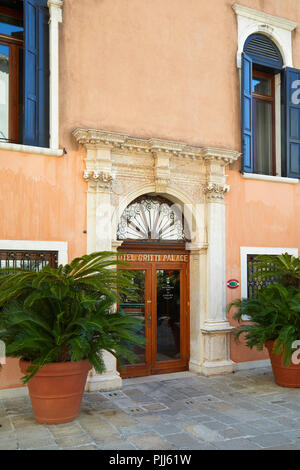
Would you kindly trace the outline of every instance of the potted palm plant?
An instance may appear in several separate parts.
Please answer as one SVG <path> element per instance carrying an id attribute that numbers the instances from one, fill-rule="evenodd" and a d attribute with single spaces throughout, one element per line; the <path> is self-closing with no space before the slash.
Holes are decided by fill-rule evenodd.
<path id="1" fill-rule="evenodd" d="M 22 380 L 28 387 L 36 420 L 41 423 L 55 424 L 73 421 L 78 414 L 87 377 L 88 372 L 93 366 L 100 374 L 104 369 L 101 351 L 105 350 L 110 352 L 119 360 L 134 361 L 134 355 L 127 345 L 131 343 L 142 344 L 144 340 L 134 333 L 138 321 L 115 309 L 120 293 L 125 294 L 129 290 L 132 298 L 132 285 L 130 281 L 130 272 L 115 267 L 123 263 L 115 253 L 107 252 L 99 252 L 77 258 L 67 265 L 56 268 L 45 267 L 39 272 L 17 269 L 0 269 L 0 338 L 6 345 L 6 356 L 20 358 L 20 367 L 24 376 Z"/>
<path id="2" fill-rule="evenodd" d="M 235 338 L 238 342 L 242 334 L 249 348 L 256 347 L 259 351 L 266 347 L 269 353 L 275 381 L 280 386 L 300 388 L 300 367 L 297 349 L 300 344 L 300 262 L 299 258 L 286 254 L 275 256 L 264 255 L 256 257 L 256 267 L 255 278 L 259 281 L 269 281 L 259 290 L 256 298 L 238 299 L 228 305 L 228 313 L 233 307 L 238 308 L 233 318 L 238 321 L 239 325 L 235 332 Z M 246 315 L 249 321 L 243 321 Z"/>

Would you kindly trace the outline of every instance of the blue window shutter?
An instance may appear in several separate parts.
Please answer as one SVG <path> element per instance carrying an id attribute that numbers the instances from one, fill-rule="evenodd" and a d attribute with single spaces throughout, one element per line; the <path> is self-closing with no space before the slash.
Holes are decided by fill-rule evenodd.
<path id="1" fill-rule="evenodd" d="M 24 24 L 25 30 L 24 53 L 24 119 L 23 144 L 44 147 L 49 147 L 49 27 L 48 23 L 49 19 L 49 15 L 47 5 L 47 0 L 24 0 Z"/>
<path id="2" fill-rule="evenodd" d="M 242 152 L 243 156 L 242 171 L 249 173 L 253 173 L 254 169 L 253 160 L 253 122 L 252 117 L 253 111 L 252 88 L 252 68 L 253 70 L 252 60 L 247 54 L 243 53 L 242 58 L 242 83 L 241 102 L 242 124 Z"/>
<path id="3" fill-rule="evenodd" d="M 286 176 L 293 178 L 300 178 L 300 70 L 289 68 L 284 71 L 285 105 L 285 131 L 283 135 L 285 134 L 285 142 L 286 150 L 285 148 L 286 172 Z"/>

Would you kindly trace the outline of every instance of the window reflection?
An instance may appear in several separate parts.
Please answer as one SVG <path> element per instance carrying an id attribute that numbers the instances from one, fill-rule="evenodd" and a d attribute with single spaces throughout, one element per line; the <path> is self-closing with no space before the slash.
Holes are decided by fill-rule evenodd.
<path id="1" fill-rule="evenodd" d="M 180 270 L 158 270 L 157 273 L 157 361 L 180 359 Z"/>
<path id="2" fill-rule="evenodd" d="M 9 139 L 9 47 L 0 44 L 0 139 Z"/>

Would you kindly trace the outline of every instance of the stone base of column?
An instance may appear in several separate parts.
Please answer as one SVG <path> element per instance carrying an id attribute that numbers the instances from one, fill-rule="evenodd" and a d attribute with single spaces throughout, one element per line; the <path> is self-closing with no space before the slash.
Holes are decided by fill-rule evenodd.
<path id="1" fill-rule="evenodd" d="M 102 374 L 96 374 L 88 378 L 85 389 L 86 392 L 93 392 L 98 391 L 105 392 L 114 390 L 118 390 L 122 388 L 122 380 L 120 376 L 117 372 L 106 372 Z"/>
<path id="2" fill-rule="evenodd" d="M 217 361 L 213 362 L 213 361 L 209 362 L 207 361 L 203 363 L 202 368 L 202 374 L 205 376 L 212 376 L 223 375 L 233 373 L 236 369 L 236 363 L 230 360 L 226 360 L 222 361 Z"/>
<path id="3" fill-rule="evenodd" d="M 194 373 L 197 374 L 202 374 L 202 363 L 197 361 L 191 360 L 190 359 L 189 366 L 189 371 Z"/>
<path id="4" fill-rule="evenodd" d="M 233 361 L 229 360 L 225 360 L 221 361 L 217 361 L 213 362 L 206 361 L 203 363 L 192 361 L 190 361 L 189 366 L 189 371 L 201 375 L 208 376 L 212 376 L 223 375 L 232 373 L 236 370 L 237 366 Z"/>
<path id="5" fill-rule="evenodd" d="M 236 365 L 230 358 L 230 333 L 235 329 L 226 321 L 221 322 L 207 322 L 201 330 L 204 341 L 204 361 L 202 364 L 201 371 L 203 375 L 208 376 L 227 374 L 234 372 L 236 369 Z"/>
<path id="6" fill-rule="evenodd" d="M 117 370 L 117 364 L 116 359 L 113 355 L 106 351 L 102 351 L 102 356 L 105 366 L 105 371 L 100 374 L 96 373 L 94 369 L 90 372 L 87 381 L 85 389 L 86 392 L 102 391 L 103 392 L 121 389 L 122 387 L 122 380 L 118 371 Z"/>

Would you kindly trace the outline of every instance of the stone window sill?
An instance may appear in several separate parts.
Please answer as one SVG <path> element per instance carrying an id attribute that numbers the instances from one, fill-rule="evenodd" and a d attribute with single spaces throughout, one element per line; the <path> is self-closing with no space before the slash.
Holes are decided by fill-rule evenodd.
<path id="1" fill-rule="evenodd" d="M 297 184 L 299 183 L 299 179 L 293 178 L 274 176 L 265 175 L 249 173 L 244 173 L 243 172 L 242 177 L 246 179 L 260 180 L 272 182 L 277 182 L 289 184 Z"/>
<path id="2" fill-rule="evenodd" d="M 35 154 L 42 155 L 59 157 L 63 156 L 63 152 L 64 153 L 62 149 L 54 149 L 39 147 L 24 145 L 20 144 L 6 143 L 0 142 L 0 150 L 12 151 L 16 152 L 20 152 L 28 154 Z"/>

